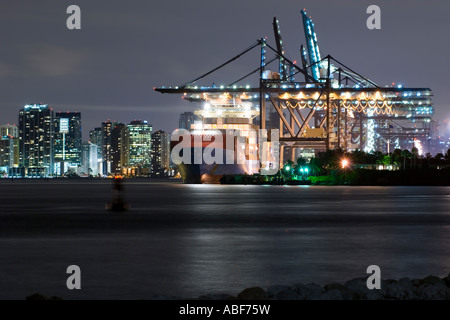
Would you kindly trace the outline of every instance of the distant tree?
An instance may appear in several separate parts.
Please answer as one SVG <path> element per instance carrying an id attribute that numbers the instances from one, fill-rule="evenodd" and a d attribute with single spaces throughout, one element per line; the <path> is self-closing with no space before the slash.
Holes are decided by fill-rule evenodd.
<path id="1" fill-rule="evenodd" d="M 320 162 L 317 158 L 313 157 L 313 159 L 312 157 L 309 163 L 309 166 L 311 171 L 311 175 L 320 175 L 322 170 L 322 168 Z"/>
<path id="2" fill-rule="evenodd" d="M 444 158 L 444 155 L 442 153 L 438 153 L 438 155 L 437 153 L 435 157 L 434 157 L 438 165 L 439 164 L 440 164 Z"/>
<path id="3" fill-rule="evenodd" d="M 449 164 L 450 164 L 450 149 L 448 149 L 444 157 L 445 157 L 446 162 Z"/>
<path id="4" fill-rule="evenodd" d="M 365 164 L 368 163 L 368 158 L 366 153 L 358 149 L 357 149 L 353 151 L 352 151 L 350 156 L 352 160 L 353 163 L 361 164 Z"/>
<path id="5" fill-rule="evenodd" d="M 400 149 L 395 149 L 392 154 L 392 162 L 396 164 L 402 163 L 402 150 Z"/>
<path id="6" fill-rule="evenodd" d="M 299 167 L 306 165 L 307 162 L 305 158 L 300 157 L 298 158 L 297 158 L 296 162 L 296 166 Z"/>
<path id="7" fill-rule="evenodd" d="M 284 167 L 290 166 L 292 168 L 294 164 L 295 163 L 291 160 L 289 160 L 285 162 Z"/>
<path id="8" fill-rule="evenodd" d="M 419 156 L 419 152 L 418 148 L 414 147 L 411 150 L 412 155 L 411 162 L 411 167 L 416 168 L 416 160 Z"/>
<path id="9" fill-rule="evenodd" d="M 301 168 L 305 166 L 307 162 L 305 158 L 300 157 L 298 158 L 297 158 L 296 162 L 293 166 L 293 170 L 296 174 L 300 174 L 301 170 Z"/>
<path id="10" fill-rule="evenodd" d="M 411 154 L 408 149 L 407 151 L 406 149 L 402 151 L 401 154 L 403 158 L 403 170 L 406 169 L 406 161 L 407 157 L 409 159 L 411 158 Z"/>
<path id="11" fill-rule="evenodd" d="M 332 160 L 332 150 L 326 150 L 328 151 L 318 153 L 317 156 L 316 160 L 320 167 L 325 168 L 325 167 L 329 167 Z"/>
<path id="12" fill-rule="evenodd" d="M 382 162 L 383 161 L 383 157 L 386 156 L 380 151 L 375 151 L 372 153 L 375 159 L 375 162 L 378 161 Z"/>
<path id="13" fill-rule="evenodd" d="M 384 168 L 392 163 L 392 157 L 388 155 L 384 155 L 382 160 L 381 163 L 382 163 Z"/>
<path id="14" fill-rule="evenodd" d="M 294 162 L 291 160 L 289 160 L 285 162 L 283 168 L 283 175 L 289 175 L 287 176 L 291 175 L 292 171 L 293 168 L 294 170 Z"/>

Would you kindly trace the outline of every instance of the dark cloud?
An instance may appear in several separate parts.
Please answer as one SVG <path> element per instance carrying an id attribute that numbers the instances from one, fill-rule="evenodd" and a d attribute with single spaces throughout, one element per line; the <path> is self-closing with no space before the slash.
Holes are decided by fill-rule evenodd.
<path id="1" fill-rule="evenodd" d="M 53 77 L 73 76 L 79 72 L 79 66 L 87 59 L 87 53 L 82 50 L 75 51 L 62 47 L 54 45 L 40 45 L 36 46 L 28 46 L 23 48 L 24 54 L 24 60 L 29 64 L 31 73 L 36 73 L 44 77 L 46 76 Z"/>

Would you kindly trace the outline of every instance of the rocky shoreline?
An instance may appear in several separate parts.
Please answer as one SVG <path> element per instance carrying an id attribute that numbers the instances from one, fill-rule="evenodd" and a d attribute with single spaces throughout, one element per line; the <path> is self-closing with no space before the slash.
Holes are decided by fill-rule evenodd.
<path id="1" fill-rule="evenodd" d="M 314 283 L 304 284 L 295 284 L 290 286 L 284 285 L 277 285 L 271 286 L 265 290 L 260 287 L 254 287 L 245 289 L 235 296 L 228 294 L 209 294 L 200 296 L 196 298 L 185 298 L 174 296 L 154 296 L 149 300 L 450 300 L 450 273 L 449 276 L 442 278 L 430 275 L 422 279 L 414 279 L 404 278 L 397 280 L 387 279 L 381 281 L 381 289 L 369 290 L 366 285 L 367 277 L 358 278 L 348 281 L 343 284 L 337 283 L 333 283 L 322 286 Z M 59 297 L 48 297 L 37 293 L 27 297 L 26 300 L 63 300 Z"/>
<path id="2" fill-rule="evenodd" d="M 440 278 L 435 276 L 430 275 L 422 279 L 414 279 L 404 278 L 397 280 L 387 279 L 381 281 L 381 289 L 377 290 L 369 290 L 366 283 L 368 276 L 347 281 L 343 284 L 339 283 L 333 283 L 322 286 L 314 283 L 304 284 L 295 284 L 290 286 L 284 285 L 279 285 L 271 286 L 265 290 L 260 287 L 254 287 L 245 289 L 236 296 L 225 294 L 215 294 L 203 295 L 194 300 L 450 300 L 450 275 L 444 278 Z M 155 297 L 157 299 L 180 299 L 175 297 Z"/>

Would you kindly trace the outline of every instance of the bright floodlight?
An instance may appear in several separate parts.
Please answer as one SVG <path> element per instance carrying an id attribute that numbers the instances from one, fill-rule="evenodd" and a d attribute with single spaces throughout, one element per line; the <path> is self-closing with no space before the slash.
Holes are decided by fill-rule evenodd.
<path id="1" fill-rule="evenodd" d="M 349 163 L 347 159 L 343 159 L 342 162 L 342 168 L 343 168 L 347 167 Z"/>

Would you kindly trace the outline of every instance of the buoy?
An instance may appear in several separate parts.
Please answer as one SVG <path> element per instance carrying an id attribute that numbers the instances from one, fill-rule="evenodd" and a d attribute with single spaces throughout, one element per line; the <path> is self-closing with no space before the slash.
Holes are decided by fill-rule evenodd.
<path id="1" fill-rule="evenodd" d="M 122 185 L 123 178 L 120 176 L 115 176 L 113 183 L 113 198 L 111 202 L 106 204 L 105 206 L 106 210 L 116 212 L 121 212 L 129 210 L 130 207 L 128 203 L 124 200 L 123 193 L 123 183 Z"/>

